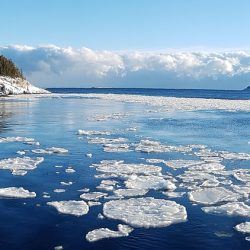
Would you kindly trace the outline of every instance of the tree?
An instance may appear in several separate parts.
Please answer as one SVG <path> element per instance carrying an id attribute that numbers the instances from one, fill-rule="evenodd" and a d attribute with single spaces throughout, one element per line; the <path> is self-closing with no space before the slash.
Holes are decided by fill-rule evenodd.
<path id="1" fill-rule="evenodd" d="M 13 60 L 8 59 L 2 55 L 0 57 L 0 76 L 8 76 L 14 78 L 20 78 L 24 79 L 24 77 L 20 69 L 18 69 L 16 65 L 11 61 Z"/>

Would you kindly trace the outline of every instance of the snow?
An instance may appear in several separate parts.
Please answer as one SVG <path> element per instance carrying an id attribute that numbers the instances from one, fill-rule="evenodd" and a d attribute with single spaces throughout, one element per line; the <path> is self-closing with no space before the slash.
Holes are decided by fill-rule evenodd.
<path id="1" fill-rule="evenodd" d="M 0 86 L 2 90 L 1 89 L 0 96 L 3 95 L 15 94 L 13 95 L 22 94 L 46 94 L 50 93 L 49 91 L 39 88 L 36 87 L 32 85 L 26 80 L 24 80 L 20 78 L 13 78 L 5 76 L 0 76 Z"/>
<path id="2" fill-rule="evenodd" d="M 207 205 L 211 205 L 216 204 L 221 202 L 230 201 L 236 201 L 239 197 L 239 195 L 233 192 L 222 187 L 214 187 L 212 188 L 207 188 L 195 190 L 188 193 L 188 196 L 190 200 L 195 202 Z"/>
<path id="3" fill-rule="evenodd" d="M 249 206 L 242 202 L 229 202 L 231 203 L 224 204 L 220 206 L 216 206 L 204 207 L 202 209 L 204 212 L 219 215 L 238 216 L 250 217 L 250 206 Z"/>
<path id="4" fill-rule="evenodd" d="M 0 198 L 32 198 L 36 197 L 36 193 L 35 192 L 31 192 L 27 190 L 22 187 L 16 188 L 18 187 L 9 187 L 5 188 L 0 188 Z"/>
<path id="5" fill-rule="evenodd" d="M 111 230 L 107 228 L 102 228 L 96 229 L 92 231 L 88 232 L 88 233 L 86 236 L 86 240 L 90 242 L 94 242 L 99 240 L 107 238 L 111 238 L 124 237 L 129 235 L 133 230 L 134 229 L 126 225 L 119 224 L 118 227 L 118 231 Z"/>
<path id="6" fill-rule="evenodd" d="M 103 214 L 107 217 L 111 219 L 115 219 L 120 220 L 132 226 L 137 227 L 143 227 L 147 228 L 154 227 L 163 227 L 168 226 L 172 224 L 186 221 L 187 215 L 185 207 L 176 203 L 177 202 L 166 200 L 161 199 L 157 199 L 150 197 L 144 198 L 132 198 L 124 200 L 113 200 L 108 202 L 104 204 L 103 210 Z"/>
<path id="7" fill-rule="evenodd" d="M 47 202 L 47 205 L 51 206 L 57 209 L 59 213 L 68 214 L 77 216 L 81 216 L 87 214 L 89 210 L 89 208 L 86 202 L 82 201 L 68 200 L 70 201 L 57 201 Z"/>
<path id="8" fill-rule="evenodd" d="M 43 157 L 38 157 L 33 159 L 29 157 L 25 157 L 21 158 L 19 157 L 15 157 L 17 158 L 11 158 L 0 160 L 0 169 L 7 169 L 11 171 L 13 175 L 24 175 L 26 174 L 28 170 L 32 170 L 36 168 L 44 159 Z"/>

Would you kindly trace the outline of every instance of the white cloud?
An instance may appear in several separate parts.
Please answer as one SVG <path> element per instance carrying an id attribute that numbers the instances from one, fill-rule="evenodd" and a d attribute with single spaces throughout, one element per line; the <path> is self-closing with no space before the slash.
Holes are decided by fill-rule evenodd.
<path id="1" fill-rule="evenodd" d="M 21 67 L 28 79 L 41 86 L 63 86 L 74 87 L 105 86 L 134 87 L 138 86 L 142 87 L 145 80 L 145 87 L 191 87 L 206 87 L 213 86 L 212 82 L 219 80 L 233 82 L 233 80 L 243 78 L 250 74 L 250 53 L 242 51 L 217 53 L 199 52 L 137 52 L 121 53 L 109 51 L 97 51 L 86 48 L 75 49 L 70 47 L 66 48 L 61 48 L 53 45 L 34 47 L 18 45 L 10 46 L 0 47 L 0 53 L 10 58 Z M 240 83 L 231 84 L 232 88 L 237 88 Z"/>

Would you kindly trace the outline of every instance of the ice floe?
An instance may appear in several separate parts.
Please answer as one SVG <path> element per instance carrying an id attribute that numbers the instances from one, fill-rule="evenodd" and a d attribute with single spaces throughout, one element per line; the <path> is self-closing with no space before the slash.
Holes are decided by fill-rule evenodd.
<path id="1" fill-rule="evenodd" d="M 81 216 L 87 214 L 89 210 L 89 208 L 86 202 L 82 201 L 68 200 L 70 201 L 57 201 L 47 202 L 48 205 L 53 207 L 56 208 L 59 213 L 68 214 L 77 216 Z"/>
<path id="2" fill-rule="evenodd" d="M 203 204 L 210 205 L 216 204 L 222 202 L 231 201 L 235 201 L 241 196 L 238 194 L 233 192 L 222 187 L 215 187 L 211 188 L 207 188 L 195 190 L 188 193 L 188 196 L 191 201 Z"/>
<path id="3" fill-rule="evenodd" d="M 127 152 L 132 151 L 128 148 L 130 148 L 129 144 L 104 144 L 103 148 L 105 152 Z"/>
<path id="4" fill-rule="evenodd" d="M 78 131 L 78 135 L 84 135 L 88 136 L 93 135 L 111 135 L 111 133 L 106 131 L 101 131 L 87 130 L 83 130 L 79 129 Z"/>
<path id="5" fill-rule="evenodd" d="M 219 215 L 238 216 L 250 217 L 250 206 L 249 206 L 242 202 L 230 202 L 220 206 L 216 206 L 204 207 L 202 209 L 204 212 Z"/>
<path id="6" fill-rule="evenodd" d="M 75 173 L 76 171 L 71 167 L 69 167 L 65 169 L 65 172 L 68 173 Z"/>
<path id="7" fill-rule="evenodd" d="M 84 193 L 80 195 L 80 198 L 88 201 L 96 201 L 103 197 L 107 195 L 106 193 L 100 192 L 93 192 L 89 193 Z"/>
<path id="8" fill-rule="evenodd" d="M 11 158 L 0 160 L 0 169 L 6 169 L 11 171 L 13 175 L 24 175 L 28 172 L 27 171 L 35 169 L 44 159 L 43 157 L 32 158 L 28 157 L 17 157 L 15 158 Z"/>
<path id="9" fill-rule="evenodd" d="M 235 228 L 238 232 L 245 233 L 250 233 L 250 222 L 243 222 L 245 223 L 241 223 L 235 226 Z"/>
<path id="10" fill-rule="evenodd" d="M 57 193 L 61 193 L 65 192 L 65 189 L 54 189 L 53 192 Z"/>
<path id="11" fill-rule="evenodd" d="M 114 219 L 120 220 L 132 226 L 137 227 L 143 227 L 147 228 L 152 227 L 163 227 L 168 226 L 172 224 L 186 221 L 187 215 L 185 207 L 176 203 L 177 202 L 166 200 L 161 199 L 157 199 L 150 197 L 144 198 L 132 198 L 124 200 L 113 200 L 105 203 L 103 208 L 103 212 L 105 216 L 109 218 Z"/>
<path id="12" fill-rule="evenodd" d="M 139 164 L 127 164 L 123 162 L 125 161 L 108 160 L 104 160 L 99 164 L 93 164 L 97 171 L 108 173 L 121 174 L 119 175 L 130 174 L 146 174 L 144 175 L 156 174 L 156 175 L 160 173 L 161 171 L 161 167 L 153 165 Z"/>
<path id="13" fill-rule="evenodd" d="M 126 187 L 132 189 L 143 189 L 147 190 L 151 189 L 156 190 L 163 190 L 167 189 L 168 190 L 172 190 L 176 189 L 176 185 L 172 182 L 169 180 L 167 180 L 161 176 L 146 176 L 140 175 L 142 176 L 133 176 L 133 178 L 130 178 L 127 180 L 125 182 Z"/>
<path id="14" fill-rule="evenodd" d="M 96 229 L 92 231 L 88 232 L 88 233 L 86 236 L 86 240 L 90 242 L 92 242 L 107 238 L 111 238 L 124 237 L 129 235 L 133 230 L 134 229 L 127 225 L 118 224 L 118 231 L 111 230 L 107 228 L 102 228 Z"/>
<path id="15" fill-rule="evenodd" d="M 34 138 L 22 137 L 16 136 L 18 137 L 1 137 L 0 139 L 0 143 L 9 142 L 23 142 L 25 143 L 30 142 L 34 143 L 35 141 L 35 139 Z"/>
<path id="16" fill-rule="evenodd" d="M 54 147 L 50 147 L 52 148 L 40 149 L 36 149 L 32 150 L 33 153 L 40 154 L 64 154 L 70 152 L 66 149 L 64 148 Z"/>
<path id="17" fill-rule="evenodd" d="M 87 140 L 88 138 L 88 143 L 93 144 L 110 144 L 119 143 L 123 143 L 128 141 L 128 139 L 122 137 L 116 138 L 111 138 L 95 137 L 88 137 Z"/>
<path id="18" fill-rule="evenodd" d="M 114 191 L 114 194 L 121 197 L 129 197 L 142 196 L 146 194 L 149 191 L 145 189 L 136 189 L 132 188 L 134 189 L 118 189 Z"/>
<path id="19" fill-rule="evenodd" d="M 172 97 L 150 96 L 137 95 L 119 94 L 96 94 L 90 93 L 92 94 L 81 94 L 82 97 L 92 98 L 105 99 L 104 100 L 121 102 L 138 103 L 145 104 L 153 106 L 158 107 L 167 111 L 182 110 L 226 110 L 233 111 L 237 110 L 246 111 L 250 111 L 250 100 L 236 100 L 216 99 L 194 98 L 180 98 Z M 101 118 L 105 119 L 105 117 L 99 117 Z"/>
<path id="20" fill-rule="evenodd" d="M 22 187 L 16 188 L 18 187 L 8 187 L 6 188 L 0 188 L 0 198 L 32 198 L 36 197 L 36 193 L 34 192 L 30 192 L 30 191 L 25 189 Z"/>

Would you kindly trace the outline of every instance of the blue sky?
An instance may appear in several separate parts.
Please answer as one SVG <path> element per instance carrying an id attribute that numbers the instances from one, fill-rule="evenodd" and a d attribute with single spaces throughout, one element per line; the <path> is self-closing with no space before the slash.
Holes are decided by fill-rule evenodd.
<path id="1" fill-rule="evenodd" d="M 29 79 L 41 86 L 61 85 L 66 86 L 113 86 L 126 87 L 135 86 L 148 87 L 215 88 L 242 88 L 248 79 L 250 68 L 250 35 L 249 31 L 250 23 L 250 0 L 244 0 L 129 0 L 0 0 L 1 11 L 0 20 L 1 26 L 0 53 L 12 58 L 24 71 Z M 242 51 L 236 55 L 225 55 L 224 52 L 234 52 Z M 181 57 L 177 54 L 181 52 L 186 52 Z M 212 53 L 221 53 L 216 56 Z M 194 53 L 206 53 L 197 55 Z M 148 79 L 152 80 L 147 84 Z"/>
<path id="2" fill-rule="evenodd" d="M 27 44 L 31 45 L 48 44 L 54 44 L 59 46 L 88 47 L 95 49 L 124 50 L 140 49 L 147 50 L 157 50 L 173 48 L 194 48 L 198 47 L 213 48 L 242 48 L 249 47 L 250 41 L 249 29 L 250 25 L 250 0 L 176 0 L 172 1 L 164 0 L 43 0 L 1 0 L 1 10 L 0 21 L 9 25 L 1 25 L 1 41 L 2 45 L 17 44 Z"/>

